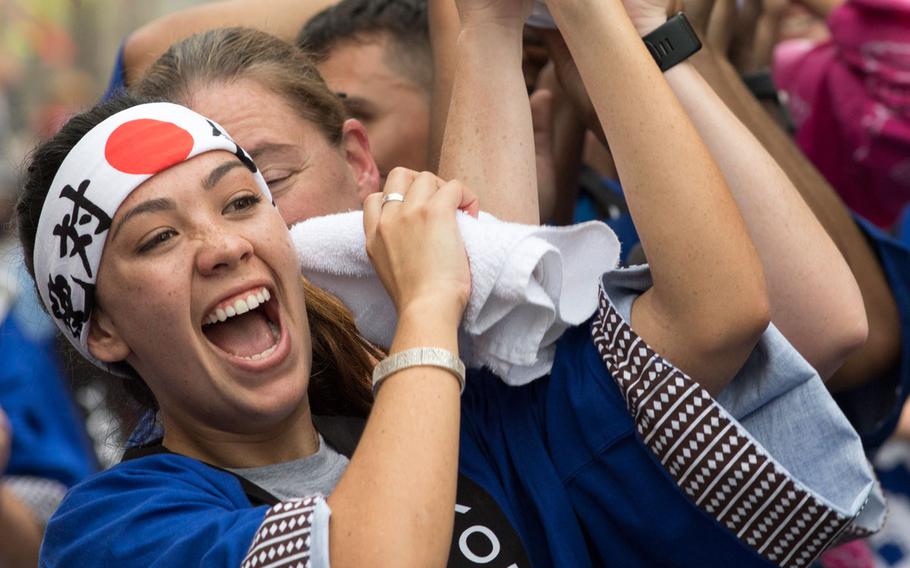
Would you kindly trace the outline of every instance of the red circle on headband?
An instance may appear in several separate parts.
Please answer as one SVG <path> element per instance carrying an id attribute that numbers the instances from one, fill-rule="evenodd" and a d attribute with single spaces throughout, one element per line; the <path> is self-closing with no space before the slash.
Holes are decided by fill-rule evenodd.
<path id="1" fill-rule="evenodd" d="M 125 123 L 116 128 L 105 143 L 105 158 L 111 166 L 124 173 L 142 175 L 149 175 L 157 173 L 171 166 L 186 160 L 193 148 L 194 142 L 192 134 L 172 123 L 151 119 L 137 119 Z"/>

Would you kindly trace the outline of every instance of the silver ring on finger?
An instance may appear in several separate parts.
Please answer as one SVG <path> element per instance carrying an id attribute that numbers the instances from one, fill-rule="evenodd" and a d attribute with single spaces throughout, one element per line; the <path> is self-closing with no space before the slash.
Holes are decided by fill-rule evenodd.
<path id="1" fill-rule="evenodd" d="M 381 202 L 381 208 L 385 206 L 388 202 L 404 202 L 405 196 L 400 193 L 395 192 L 384 195 Z"/>

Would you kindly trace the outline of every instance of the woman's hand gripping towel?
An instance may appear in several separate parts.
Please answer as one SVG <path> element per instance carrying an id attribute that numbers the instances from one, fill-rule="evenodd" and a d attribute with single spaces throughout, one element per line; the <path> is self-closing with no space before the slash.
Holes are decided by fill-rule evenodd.
<path id="1" fill-rule="evenodd" d="M 604 223 L 592 222 L 566 227 L 531 226 L 504 222 L 482 212 L 478 219 L 460 213 L 458 220 L 471 268 L 472 291 L 461 325 L 461 356 L 468 367 L 488 367 L 509 384 L 520 385 L 547 374 L 552 364 L 556 341 L 564 330 L 587 320 L 596 310 L 600 277 L 617 266 L 620 244 L 615 234 Z M 292 227 L 291 232 L 303 273 L 312 283 L 336 295 L 352 311 L 358 327 L 367 339 L 383 347 L 388 347 L 395 331 L 396 311 L 371 265 L 366 252 L 361 211 L 309 219 Z"/>

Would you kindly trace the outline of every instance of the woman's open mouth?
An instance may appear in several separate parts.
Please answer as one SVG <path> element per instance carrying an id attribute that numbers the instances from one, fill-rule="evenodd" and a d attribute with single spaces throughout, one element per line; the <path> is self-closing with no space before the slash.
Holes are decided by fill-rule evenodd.
<path id="1" fill-rule="evenodd" d="M 270 361 L 282 345 L 283 331 L 277 302 L 266 287 L 258 286 L 221 301 L 205 316 L 202 328 L 203 333 L 210 343 L 243 367 L 252 368 L 265 368 L 276 362 Z"/>

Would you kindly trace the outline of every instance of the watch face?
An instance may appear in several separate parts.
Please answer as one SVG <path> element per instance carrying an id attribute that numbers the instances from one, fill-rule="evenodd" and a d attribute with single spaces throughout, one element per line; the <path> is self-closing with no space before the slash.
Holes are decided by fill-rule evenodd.
<path id="1" fill-rule="evenodd" d="M 652 32 L 646 35 L 643 39 L 647 47 L 662 71 L 665 71 L 696 53 L 701 47 L 701 42 L 683 14 L 681 12 L 669 19 L 662 25 Z"/>

